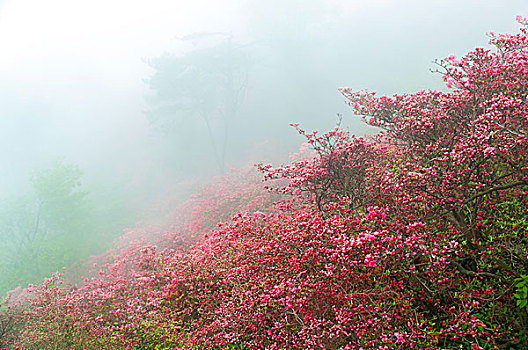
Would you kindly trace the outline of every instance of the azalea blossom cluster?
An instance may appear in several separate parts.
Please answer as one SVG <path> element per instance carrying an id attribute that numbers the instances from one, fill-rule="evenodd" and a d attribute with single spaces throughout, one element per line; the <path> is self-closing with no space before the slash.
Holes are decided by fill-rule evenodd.
<path id="1" fill-rule="evenodd" d="M 252 178 L 232 174 L 202 191 L 177 210 L 173 227 L 151 242 L 133 241 L 107 256 L 81 286 L 67 285 L 59 274 L 26 291 L 30 304 L 19 307 L 19 314 L 3 313 L 0 322 L 11 317 L 10 343 L 13 348 L 30 349 L 390 349 L 474 349 L 527 348 L 528 220 L 526 216 L 528 204 L 528 33 L 524 26 L 519 34 L 491 35 L 492 50 L 478 49 L 459 59 L 450 57 L 438 63 L 450 92 L 423 91 L 413 94 L 377 97 L 372 93 L 342 89 L 352 108 L 370 124 L 383 129 L 376 137 L 355 138 L 339 127 L 326 133 L 307 132 L 294 125 L 313 150 L 313 156 L 297 159 L 279 167 L 259 165 L 267 181 L 267 189 Z"/>

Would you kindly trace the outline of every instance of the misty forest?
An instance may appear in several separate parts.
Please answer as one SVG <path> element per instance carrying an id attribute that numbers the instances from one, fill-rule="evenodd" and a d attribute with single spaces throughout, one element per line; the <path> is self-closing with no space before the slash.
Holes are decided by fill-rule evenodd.
<path id="1" fill-rule="evenodd" d="M 528 349 L 528 18 L 528 3 L 523 0 L 485 1 L 467 0 L 266 0 L 187 1 L 61 0 L 0 0 L 0 349 L 277 349 Z"/>

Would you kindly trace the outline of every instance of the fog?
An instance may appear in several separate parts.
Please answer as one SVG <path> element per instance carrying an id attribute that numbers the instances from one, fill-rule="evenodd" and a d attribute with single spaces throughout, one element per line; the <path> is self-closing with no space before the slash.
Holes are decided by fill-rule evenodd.
<path id="1" fill-rule="evenodd" d="M 188 180 L 218 175 L 233 167 L 247 166 L 257 162 L 282 161 L 304 141 L 288 123 L 300 123 L 303 128 L 325 130 L 335 126 L 338 114 L 343 115 L 343 125 L 359 136 L 369 131 L 352 113 L 337 89 L 343 87 L 376 91 L 382 94 L 413 92 L 422 89 L 443 89 L 441 77 L 430 72 L 434 59 L 463 54 L 475 47 L 487 45 L 487 32 L 516 32 L 515 15 L 528 15 L 528 5 L 525 0 L 484 1 L 424 0 L 347 0 L 191 1 L 169 0 L 132 1 L 118 0 L 3 0 L 0 5 L 0 197 L 7 201 L 36 192 L 34 177 L 58 163 L 66 169 L 70 166 L 80 171 L 78 190 L 86 193 L 87 202 L 94 208 L 89 215 L 95 222 L 114 221 L 112 225 L 95 224 L 89 231 L 106 230 L 116 232 L 138 220 L 149 221 L 148 212 L 158 202 L 178 193 L 180 184 Z M 3 249 L 8 249 L 16 234 L 4 228 L 0 233 Z M 89 254 L 104 247 L 100 246 L 78 254 Z M 70 223 L 66 230 L 81 227 Z"/>

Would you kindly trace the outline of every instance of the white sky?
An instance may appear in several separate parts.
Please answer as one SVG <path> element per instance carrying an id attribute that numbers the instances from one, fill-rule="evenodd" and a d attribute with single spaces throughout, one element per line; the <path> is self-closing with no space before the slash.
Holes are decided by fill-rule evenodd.
<path id="1" fill-rule="evenodd" d="M 49 74 L 59 80 L 61 75 L 80 74 L 90 72 L 92 68 L 105 76 L 105 69 L 129 69 L 139 66 L 142 57 L 155 56 L 174 45 L 176 35 L 188 33 L 210 24 L 217 27 L 222 25 L 222 16 L 217 16 L 221 6 L 224 13 L 228 13 L 231 9 L 225 3 L 200 0 L 150 0 L 146 1 L 132 0 L 92 0 L 88 1 L 72 0 L 7 0 L 0 13 L 0 70 L 13 74 L 20 70 L 26 71 L 24 76 L 47 79 Z M 125 78 L 131 74 L 123 74 Z"/>
<path id="2" fill-rule="evenodd" d="M 401 80 L 413 82 L 408 76 L 390 78 L 387 73 L 420 70 L 426 73 L 432 59 L 455 52 L 465 52 L 474 47 L 475 41 L 485 42 L 485 31 L 516 30 L 515 14 L 528 15 L 528 5 L 519 0 L 202 0 L 0 0 L 0 173 L 4 157 L 20 163 L 28 153 L 27 164 L 48 154 L 70 155 L 77 162 L 75 151 L 85 157 L 85 163 L 95 162 L 114 153 L 116 160 L 124 154 L 109 149 L 110 143 L 124 150 L 133 148 L 135 140 L 147 134 L 148 124 L 143 113 L 145 106 L 144 96 L 148 89 L 143 82 L 152 72 L 143 59 L 160 56 L 165 51 L 180 52 L 183 44 L 174 38 L 197 32 L 233 32 L 238 39 L 255 28 L 279 35 L 288 30 L 298 30 L 296 21 L 288 28 L 289 16 L 306 15 L 304 24 L 316 32 L 324 30 L 334 45 L 342 42 L 343 51 L 350 56 L 357 47 L 357 53 L 338 62 L 334 59 L 340 54 L 322 47 L 320 51 L 329 61 L 309 62 L 312 71 L 321 75 L 339 74 L 340 81 L 328 81 L 329 95 L 335 96 L 340 108 L 346 108 L 336 89 L 350 84 L 359 89 L 357 69 L 341 70 L 333 66 L 336 62 L 353 68 L 364 65 L 370 71 L 364 79 L 391 83 L 396 86 Z M 36 121 L 27 127 L 17 122 L 16 117 Z M 13 144 L 20 148 L 20 156 L 11 156 Z M 273 19 L 286 19 L 275 29 Z M 333 115 L 335 107 L 328 105 L 328 113 Z M 314 102 L 322 105 L 328 101 L 322 99 Z M 425 67 L 415 65 L 423 61 Z M 284 120 L 285 127 L 292 121 Z M 329 10 L 322 15 L 320 9 Z"/>
<path id="3" fill-rule="evenodd" d="M 248 1 L 238 0 L 47 0 L 5 0 L 0 10 L 0 73 L 4 81 L 10 81 L 16 90 L 17 85 L 26 92 L 33 91 L 40 95 L 43 89 L 71 89 L 72 84 L 82 82 L 89 84 L 103 84 L 108 87 L 129 90 L 141 87 L 141 79 L 149 75 L 149 67 L 142 62 L 142 58 L 159 56 L 163 51 L 172 51 L 178 43 L 175 37 L 199 31 L 232 31 L 235 25 L 244 26 L 241 9 L 249 4 L 258 4 L 260 0 Z M 403 13 L 421 13 L 421 1 L 395 0 L 352 0 L 342 1 L 328 0 L 329 3 L 340 3 L 343 9 L 351 11 L 368 9 L 364 14 L 372 19 L 359 18 L 366 25 L 388 16 L 387 9 L 395 15 Z M 424 0 L 425 15 L 434 17 L 436 8 L 444 3 L 451 7 L 455 2 L 451 0 L 431 1 Z M 300 1 L 294 0 L 277 1 L 276 14 L 280 16 L 281 9 L 298 4 L 300 9 L 308 9 Z M 463 4 L 476 3 L 482 7 L 491 6 L 470 0 L 465 0 Z M 445 24 L 449 24 L 450 18 L 445 18 Z"/>

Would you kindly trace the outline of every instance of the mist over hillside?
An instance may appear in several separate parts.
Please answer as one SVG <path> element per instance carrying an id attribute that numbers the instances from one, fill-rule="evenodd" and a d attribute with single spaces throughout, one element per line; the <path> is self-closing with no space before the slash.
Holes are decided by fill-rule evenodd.
<path id="1" fill-rule="evenodd" d="M 166 219 L 172 204 L 181 202 L 199 185 L 239 167 L 247 167 L 260 162 L 282 163 L 305 142 L 289 124 L 298 122 L 305 130 L 331 130 L 342 115 L 342 126 L 357 136 L 377 130 L 360 122 L 353 114 L 338 87 L 373 90 L 380 94 L 412 93 L 424 88 L 445 90 L 440 75 L 430 72 L 437 67 L 432 61 L 488 43 L 486 32 L 514 32 L 514 16 L 528 12 L 525 1 L 353 1 L 326 0 L 257 2 L 244 0 L 220 1 L 126 1 L 4 0 L 0 4 L 0 199 L 3 207 L 0 232 L 4 254 L 1 264 L 5 289 L 40 279 L 45 275 L 108 248 L 126 227 L 133 227 L 137 222 L 170 224 Z M 44 261 L 26 269 L 27 275 L 17 273 L 22 260 Z"/>
<path id="2" fill-rule="evenodd" d="M 423 88 L 442 88 L 438 77 L 429 72 L 433 60 L 486 43 L 488 31 L 508 31 L 513 29 L 512 18 L 527 9 L 523 1 L 494 2 L 466 1 L 369 1 L 269 1 L 257 4 L 249 1 L 195 2 L 151 1 L 148 6 L 138 1 L 82 2 L 53 0 L 45 3 L 29 0 L 3 2 L 0 15 L 1 126 L 1 186 L 3 193 L 26 187 L 29 171 L 62 156 L 79 165 L 88 178 L 132 183 L 139 187 L 155 181 L 173 181 L 187 166 L 210 175 L 211 147 L 208 140 L 192 140 L 193 128 L 203 131 L 203 125 L 196 125 L 197 116 L 190 116 L 176 127 L 180 132 L 165 138 L 152 124 L 145 112 L 152 108 L 148 98 L 157 93 L 147 82 L 156 71 L 147 62 L 165 56 L 185 56 L 197 50 L 231 41 L 234 49 L 244 56 L 244 96 L 240 96 L 226 155 L 226 162 L 235 165 L 243 161 L 254 162 L 273 157 L 277 152 L 270 144 L 277 142 L 291 152 L 302 142 L 287 125 L 297 121 L 309 129 L 330 129 L 335 123 L 337 113 L 344 114 L 344 122 L 355 133 L 364 133 L 360 123 L 350 118 L 351 114 L 337 88 L 347 86 L 362 89 L 375 89 L 380 93 L 413 92 Z M 215 90 L 219 86 L 212 86 L 201 98 L 214 109 Z M 182 149 L 197 149 L 197 159 L 178 159 Z M 187 144 L 177 143 L 182 133 L 191 137 Z"/>

